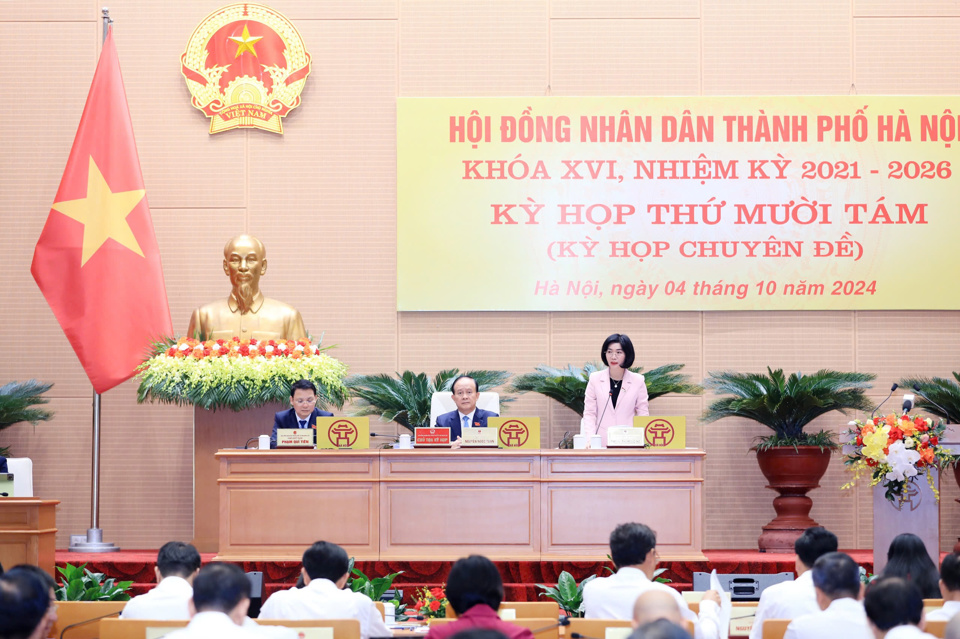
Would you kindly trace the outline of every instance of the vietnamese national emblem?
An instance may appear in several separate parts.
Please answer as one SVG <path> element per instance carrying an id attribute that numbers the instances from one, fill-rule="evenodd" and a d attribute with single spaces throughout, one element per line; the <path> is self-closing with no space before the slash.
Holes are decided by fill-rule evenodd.
<path id="1" fill-rule="evenodd" d="M 298 31 L 284 16 L 265 6 L 252 3 L 239 3 L 226 6 L 210 14 L 194 31 L 181 58 L 181 70 L 192 97 L 192 104 L 211 119 L 210 134 L 237 128 L 258 128 L 282 134 L 281 118 L 301 104 L 300 96 L 311 68 L 311 58 Z"/>

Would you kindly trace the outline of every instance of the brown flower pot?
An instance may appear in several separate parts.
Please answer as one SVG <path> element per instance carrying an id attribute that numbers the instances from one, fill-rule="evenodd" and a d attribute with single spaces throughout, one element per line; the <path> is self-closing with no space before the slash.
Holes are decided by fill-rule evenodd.
<path id="1" fill-rule="evenodd" d="M 765 526 L 758 540 L 760 552 L 793 553 L 795 541 L 806 528 L 819 525 L 809 515 L 813 502 L 806 494 L 811 490 L 819 487 L 819 482 L 829 466 L 831 451 L 814 446 L 801 446 L 797 447 L 780 447 L 757 451 L 757 458 L 761 471 L 769 482 L 768 487 L 780 493 L 773 501 L 776 517 Z"/>

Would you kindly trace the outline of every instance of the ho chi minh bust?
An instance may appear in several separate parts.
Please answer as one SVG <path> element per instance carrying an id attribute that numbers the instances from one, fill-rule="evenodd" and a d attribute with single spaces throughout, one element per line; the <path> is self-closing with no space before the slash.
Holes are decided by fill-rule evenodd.
<path id="1" fill-rule="evenodd" d="M 236 336 L 242 339 L 299 339 L 307 337 L 300 312 L 288 305 L 276 300 L 265 297 L 260 290 L 259 283 L 267 268 L 264 245 L 255 237 L 248 235 L 240 235 L 231 239 L 224 248 L 223 270 L 230 279 L 232 290 L 228 298 L 215 301 L 194 310 L 190 320 L 187 336 L 200 339 L 227 339 Z"/>

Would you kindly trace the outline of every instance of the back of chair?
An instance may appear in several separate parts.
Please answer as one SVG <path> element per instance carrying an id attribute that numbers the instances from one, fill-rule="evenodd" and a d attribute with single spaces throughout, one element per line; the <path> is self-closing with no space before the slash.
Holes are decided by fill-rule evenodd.
<path id="1" fill-rule="evenodd" d="M 99 635 L 99 617 L 111 614 L 118 615 L 127 603 L 123 601 L 109 602 L 88 602 L 65 601 L 57 603 L 57 610 L 58 620 L 51 630 L 51 636 L 59 638 L 61 633 L 70 625 L 80 624 L 64 633 L 64 639 L 97 639 Z"/>
<path id="2" fill-rule="evenodd" d="M 360 639 L 360 623 L 357 619 L 295 620 L 264 620 L 256 619 L 258 625 L 271 626 L 282 626 L 290 628 L 333 628 L 334 639 Z"/>
<path id="3" fill-rule="evenodd" d="M 787 628 L 792 620 L 786 619 L 767 619 L 763 621 L 762 635 L 762 639 L 783 639 Z"/>
<path id="4" fill-rule="evenodd" d="M 933 610 L 937 610 L 942 608 L 944 604 L 944 600 L 942 599 L 923 599 L 923 607 L 924 613 L 928 613 Z"/>
<path id="5" fill-rule="evenodd" d="M 456 410 L 457 406 L 453 399 L 452 394 L 448 391 L 434 393 L 431 400 L 430 425 L 435 427 L 437 418 L 439 415 Z M 480 392 L 477 403 L 478 408 L 500 414 L 500 410 L 499 393 L 490 391 Z"/>
<path id="6" fill-rule="evenodd" d="M 188 620 L 153 620 L 108 618 L 100 621 L 99 632 L 100 639 L 145 639 L 147 628 L 155 628 L 168 627 L 172 629 L 186 627 Z M 71 637 L 70 632 L 64 638 Z"/>
<path id="7" fill-rule="evenodd" d="M 927 621 L 925 627 L 925 631 L 930 634 L 942 639 L 945 637 L 946 626 L 950 622 L 946 621 Z"/>
<path id="8" fill-rule="evenodd" d="M 382 620 L 385 620 L 385 606 L 383 602 L 381 601 L 376 601 L 378 602 L 374 602 L 377 609 L 380 614 Z"/>
<path id="9" fill-rule="evenodd" d="M 569 625 L 565 631 L 566 636 L 570 636 L 574 633 L 578 633 L 585 636 L 600 639 L 605 639 L 608 628 L 631 628 L 631 622 L 627 620 L 601 619 L 594 619 L 572 618 Z"/>

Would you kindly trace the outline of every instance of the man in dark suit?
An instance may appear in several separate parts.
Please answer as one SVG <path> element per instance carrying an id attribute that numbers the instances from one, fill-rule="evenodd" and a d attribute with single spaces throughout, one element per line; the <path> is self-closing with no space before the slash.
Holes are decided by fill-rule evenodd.
<path id="1" fill-rule="evenodd" d="M 271 448 L 277 448 L 277 434 L 278 428 L 316 428 L 316 417 L 332 417 L 333 413 L 316 409 L 317 395 L 317 388 L 311 380 L 302 379 L 294 383 L 291 387 L 291 396 L 290 403 L 292 408 L 276 413 L 271 438 Z"/>
<path id="2" fill-rule="evenodd" d="M 454 382 L 452 386 L 452 395 L 458 409 L 438 416 L 436 426 L 450 428 L 451 442 L 454 442 L 462 436 L 462 427 L 486 427 L 488 417 L 499 417 L 497 413 L 480 409 L 476 407 L 479 396 L 479 389 L 476 380 L 465 375 L 461 375 Z"/>

